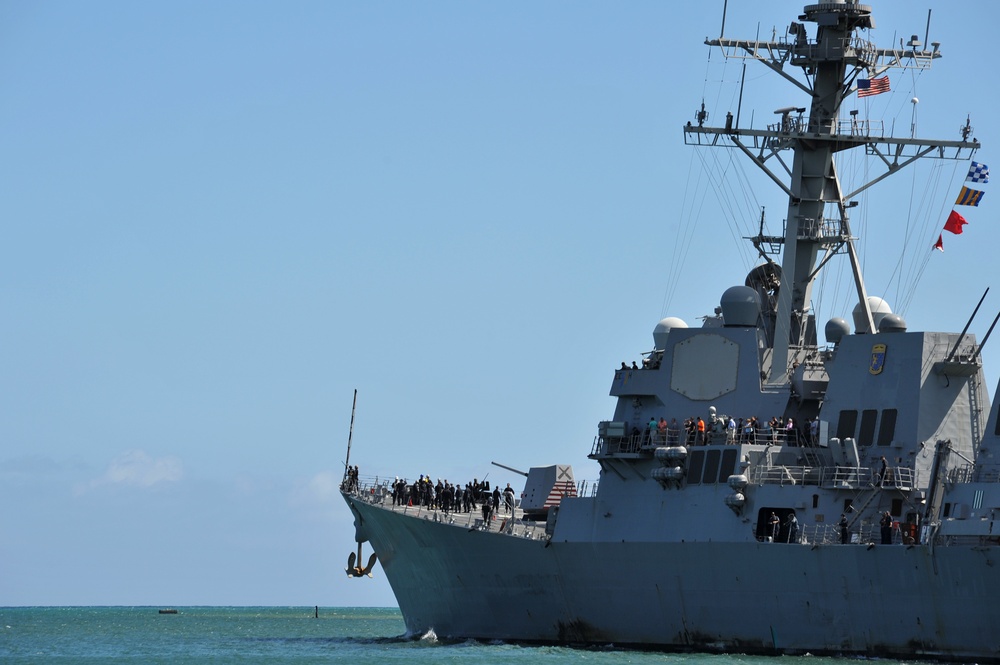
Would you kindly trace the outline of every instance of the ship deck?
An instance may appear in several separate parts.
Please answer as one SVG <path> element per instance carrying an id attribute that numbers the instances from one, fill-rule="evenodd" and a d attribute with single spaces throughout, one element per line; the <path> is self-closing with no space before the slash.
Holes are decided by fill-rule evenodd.
<path id="1" fill-rule="evenodd" d="M 460 511 L 446 511 L 432 506 L 414 505 L 408 503 L 404 505 L 394 504 L 391 492 L 385 481 L 381 481 L 375 477 L 367 478 L 361 477 L 356 488 L 341 488 L 344 493 L 356 499 L 376 507 L 415 518 L 454 526 L 468 530 L 476 530 L 532 540 L 543 540 L 547 538 L 544 521 L 536 521 L 526 518 L 523 510 L 516 504 L 510 512 L 506 511 L 502 502 L 500 508 L 487 523 L 483 518 L 482 511 L 474 509 L 468 512 Z"/>
<path id="2" fill-rule="evenodd" d="M 488 522 L 483 519 L 481 510 L 461 511 L 447 511 L 431 506 L 406 504 L 402 505 L 394 504 L 387 482 L 375 476 L 359 478 L 358 487 L 349 489 L 342 486 L 341 491 L 348 496 L 377 508 L 418 519 L 453 526 L 460 528 L 531 540 L 547 540 L 546 522 L 526 518 L 523 510 L 517 504 L 511 513 L 505 512 L 503 506 Z M 840 527 L 835 524 L 802 524 L 799 528 L 799 545 L 840 544 Z M 865 519 L 852 527 L 852 543 L 864 544 L 877 542 L 880 537 L 878 521 Z M 894 542 L 903 543 L 905 536 L 898 521 L 894 526 Z M 595 492 L 598 483 L 593 483 L 592 487 Z M 952 544 L 954 538 L 942 544 Z"/>

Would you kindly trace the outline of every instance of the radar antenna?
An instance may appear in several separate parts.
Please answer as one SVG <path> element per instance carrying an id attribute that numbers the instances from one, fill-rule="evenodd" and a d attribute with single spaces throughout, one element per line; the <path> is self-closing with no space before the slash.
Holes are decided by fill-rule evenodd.
<path id="1" fill-rule="evenodd" d="M 971 116 L 967 116 L 967 119 L 964 125 L 960 129 L 961 135 L 963 141 L 968 141 L 969 138 L 974 130 L 974 129 L 971 125 Z"/>

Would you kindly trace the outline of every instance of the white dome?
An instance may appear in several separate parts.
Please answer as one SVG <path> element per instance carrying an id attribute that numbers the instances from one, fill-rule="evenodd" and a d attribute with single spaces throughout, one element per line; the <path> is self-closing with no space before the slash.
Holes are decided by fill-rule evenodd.
<path id="1" fill-rule="evenodd" d="M 659 322 L 655 327 L 653 332 L 654 346 L 654 350 L 663 350 L 666 346 L 666 340 L 670 330 L 674 328 L 688 328 L 688 324 L 678 317 L 666 317 Z"/>
<path id="2" fill-rule="evenodd" d="M 880 322 L 885 315 L 892 313 L 889 304 L 879 297 L 871 296 L 867 299 L 872 316 L 876 331 L 878 330 Z M 868 328 L 864 313 L 860 303 L 854 307 L 853 314 L 852 313 L 856 332 L 864 332 Z"/>

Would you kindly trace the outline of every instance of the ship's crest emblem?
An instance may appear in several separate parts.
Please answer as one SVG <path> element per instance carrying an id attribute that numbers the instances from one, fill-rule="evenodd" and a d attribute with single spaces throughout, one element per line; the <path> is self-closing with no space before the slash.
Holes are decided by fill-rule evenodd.
<path id="1" fill-rule="evenodd" d="M 885 365 L 886 355 L 886 344 L 877 344 L 872 347 L 871 361 L 869 370 L 872 375 L 879 375 L 883 370 Z"/>

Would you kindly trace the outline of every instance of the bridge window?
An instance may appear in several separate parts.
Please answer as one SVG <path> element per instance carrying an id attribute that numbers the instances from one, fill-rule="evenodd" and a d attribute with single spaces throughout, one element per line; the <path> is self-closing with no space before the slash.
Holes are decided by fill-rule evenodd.
<path id="1" fill-rule="evenodd" d="M 691 453 L 689 457 L 687 478 L 689 483 L 700 483 L 704 464 L 704 451 L 698 450 Z"/>
<path id="2" fill-rule="evenodd" d="M 728 448 L 722 452 L 722 462 L 719 470 L 718 481 L 720 483 L 724 483 L 728 481 L 728 477 L 736 472 L 737 450 L 732 448 Z"/>
<path id="3" fill-rule="evenodd" d="M 859 445 L 871 446 L 874 442 L 875 427 L 878 413 L 877 410 L 862 410 L 861 425 L 858 440 Z"/>
<path id="4" fill-rule="evenodd" d="M 879 430 L 877 445 L 882 446 L 888 446 L 894 438 L 894 432 L 896 423 L 897 413 L 897 409 L 885 409 L 882 413 Z"/>
<path id="5" fill-rule="evenodd" d="M 843 410 L 840 413 L 837 429 L 837 437 L 842 440 L 854 437 L 857 421 L 858 414 L 856 410 Z"/>
<path id="6" fill-rule="evenodd" d="M 707 450 L 703 482 L 706 484 L 715 484 L 718 475 L 721 453 L 718 449 Z"/>

